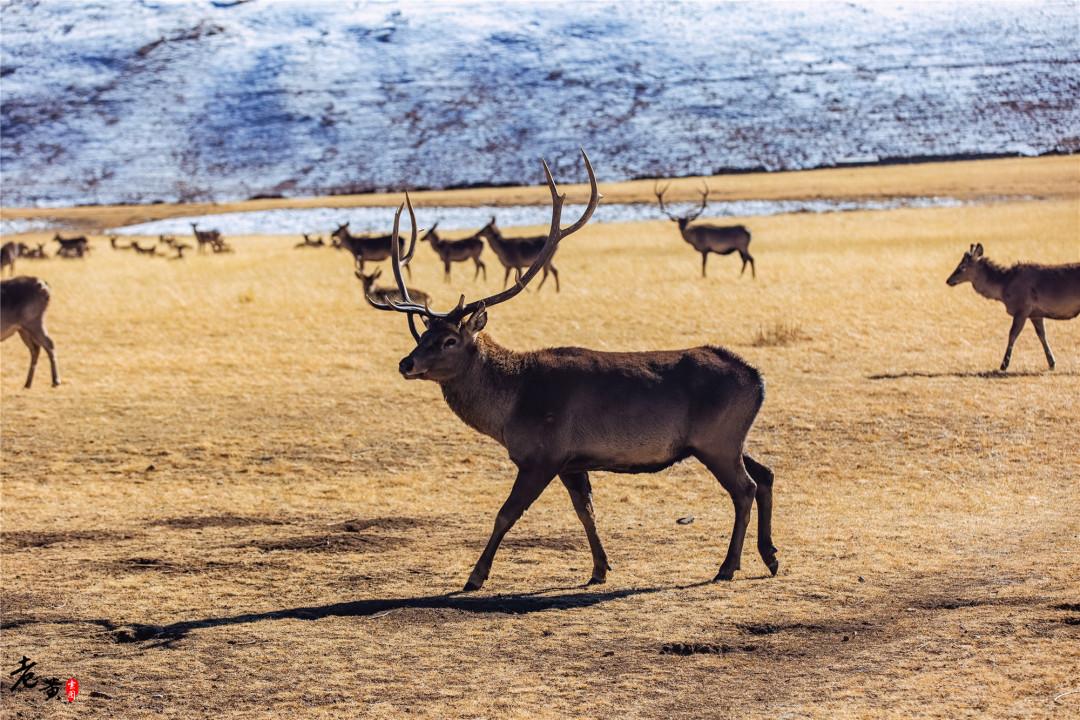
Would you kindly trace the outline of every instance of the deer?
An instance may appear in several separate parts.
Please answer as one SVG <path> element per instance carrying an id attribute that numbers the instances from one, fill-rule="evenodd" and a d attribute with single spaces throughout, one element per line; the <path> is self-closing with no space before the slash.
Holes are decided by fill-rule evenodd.
<path id="1" fill-rule="evenodd" d="M 132 243 L 130 242 L 125 245 L 118 242 L 119 237 L 115 235 L 109 236 L 110 246 L 114 251 L 119 251 L 128 250 L 132 249 Z"/>
<path id="2" fill-rule="evenodd" d="M 1006 372 L 1010 364 L 1014 343 L 1029 319 L 1041 343 L 1050 371 L 1055 369 L 1056 361 L 1046 337 L 1044 319 L 1067 320 L 1080 316 L 1080 263 L 1053 265 L 1018 263 L 1006 268 L 985 257 L 982 243 L 972 244 L 946 282 L 950 287 L 970 281 L 976 292 L 984 297 L 1002 302 L 1012 319 L 1006 350 L 999 368 L 1000 372 Z"/>
<path id="3" fill-rule="evenodd" d="M 303 241 L 294 245 L 294 249 L 309 248 L 320 248 L 326 246 L 321 236 L 313 240 L 306 233 L 302 233 Z"/>
<path id="4" fill-rule="evenodd" d="M 376 309 L 405 313 L 416 347 L 398 363 L 398 371 L 405 380 L 426 380 L 438 384 L 449 408 L 468 426 L 501 444 L 518 470 L 512 489 L 497 514 L 491 535 L 463 590 L 474 591 L 483 587 L 502 539 L 557 475 L 567 490 L 588 541 L 594 565 L 589 585 L 604 583 L 611 567 L 595 526 L 589 472 L 654 473 L 692 456 L 702 462 L 731 496 L 736 512 L 727 553 L 713 581 L 731 581 L 738 568 L 749 515 L 756 500 L 758 509 L 758 551 L 773 576 L 779 569 L 771 534 L 773 473 L 746 453 L 746 438 L 764 399 L 764 382 L 759 371 L 730 351 L 713 345 L 670 351 L 604 352 L 574 346 L 522 352 L 502 347 L 484 331 L 490 309 L 517 296 L 551 259 L 561 240 L 580 230 L 592 217 L 600 198 L 591 162 L 581 150 L 592 191 L 586 209 L 578 220 L 564 229 L 560 222 L 565 195 L 560 195 L 546 162 L 541 161 L 551 197 L 551 224 L 542 250 L 514 286 L 467 304 L 463 294 L 453 309 L 440 313 L 412 300 L 402 277 L 399 249 L 393 252 L 392 267 L 402 302 L 368 300 Z M 401 206 L 394 219 L 393 237 L 397 238 Z M 416 328 L 415 317 L 423 323 L 423 333 Z"/>
<path id="5" fill-rule="evenodd" d="M 191 225 L 195 239 L 196 239 L 199 253 L 203 253 L 206 246 L 209 245 L 216 253 L 218 245 L 223 244 L 221 233 L 216 230 L 200 231 L 197 227 L 197 223 L 188 223 Z"/>
<path id="6" fill-rule="evenodd" d="M 444 266 L 444 280 L 449 283 L 451 276 L 451 265 L 455 262 L 464 262 L 471 259 L 475 264 L 474 282 L 479 276 L 482 271 L 486 282 L 486 265 L 480 258 L 484 245 L 480 232 L 459 240 L 444 240 L 437 235 L 437 221 L 423 237 L 421 241 L 427 241 L 442 261 Z"/>
<path id="7" fill-rule="evenodd" d="M 55 242 L 59 243 L 60 247 L 57 253 L 58 257 L 75 257 L 82 258 L 90 249 L 86 236 L 80 236 L 72 238 L 63 238 L 60 234 L 56 234 L 53 239 Z"/>
<path id="8" fill-rule="evenodd" d="M 45 282 L 35 277 L 22 276 L 0 282 L 0 342 L 17 332 L 30 351 L 30 363 L 24 389 L 31 388 L 39 353 L 43 347 L 49 357 L 53 387 L 60 385 L 60 381 L 54 343 L 45 330 L 44 316 L 50 301 L 50 288 Z"/>
<path id="9" fill-rule="evenodd" d="M 371 275 L 365 275 L 356 269 L 355 274 L 362 284 L 365 298 L 371 298 L 378 302 L 385 304 L 390 301 L 399 302 L 404 302 L 404 298 L 396 287 L 378 286 L 373 285 L 381 275 L 381 269 L 377 268 Z M 430 297 L 426 292 L 412 288 L 408 288 L 410 297 L 415 301 L 423 303 L 430 302 Z"/>
<path id="10" fill-rule="evenodd" d="M 506 288 L 511 270 L 515 272 L 515 282 L 522 277 L 522 269 L 530 266 L 536 257 L 542 252 L 546 238 L 542 236 L 508 238 L 503 236 L 496 224 L 496 219 L 493 215 L 489 221 L 477 234 L 486 238 L 496 256 L 505 268 L 503 288 Z M 560 292 L 559 275 L 550 258 L 543 269 L 543 276 L 537 290 L 541 289 L 550 272 L 555 278 L 556 292 Z"/>
<path id="11" fill-rule="evenodd" d="M 10 274 L 13 278 L 15 271 L 15 260 L 22 254 L 25 244 L 9 241 L 0 246 L 0 274 L 4 268 L 10 268 Z"/>
<path id="12" fill-rule="evenodd" d="M 671 220 L 677 223 L 682 238 L 702 255 L 702 277 L 706 278 L 706 267 L 709 252 L 724 255 L 738 252 L 742 261 L 741 277 L 749 263 L 752 273 L 752 277 L 756 279 L 756 269 L 753 256 L 747 251 L 752 235 L 744 225 L 722 225 L 704 224 L 691 225 L 705 210 L 710 189 L 705 184 L 700 207 L 697 211 L 684 216 L 671 215 L 665 208 L 663 196 L 669 185 L 661 189 L 657 183 L 653 188 L 661 210 Z"/>
<path id="13" fill-rule="evenodd" d="M 19 243 L 20 251 L 20 256 L 30 259 L 47 259 L 48 256 L 45 250 L 45 243 L 37 243 L 35 248 L 30 248 L 22 243 Z"/>
<path id="14" fill-rule="evenodd" d="M 168 258 L 171 260 L 182 260 L 184 257 L 184 252 L 191 249 L 193 247 L 191 245 L 184 243 L 174 243 L 172 246 L 177 255 Z"/>
<path id="15" fill-rule="evenodd" d="M 352 235 L 349 230 L 349 222 L 340 225 L 331 233 L 331 237 L 351 253 L 358 270 L 363 273 L 365 262 L 375 262 L 387 259 L 391 254 L 391 245 L 392 239 L 390 235 L 365 237 Z M 405 268 L 411 280 L 411 270 L 406 263 Z"/>
<path id="16" fill-rule="evenodd" d="M 130 247 L 138 254 L 153 256 L 157 255 L 156 251 L 157 245 L 156 243 L 148 248 L 145 248 L 140 245 L 138 241 L 132 241 Z"/>

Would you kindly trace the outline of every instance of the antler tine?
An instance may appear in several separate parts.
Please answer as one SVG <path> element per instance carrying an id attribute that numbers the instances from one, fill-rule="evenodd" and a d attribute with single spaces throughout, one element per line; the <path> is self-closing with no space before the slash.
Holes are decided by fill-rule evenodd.
<path id="1" fill-rule="evenodd" d="M 413 255 L 417 241 L 418 234 L 418 230 L 415 213 L 407 190 L 405 196 L 411 224 L 411 235 L 409 248 L 405 256 L 401 261 L 402 265 L 408 265 Z M 395 238 L 395 243 L 400 242 Z"/>
<path id="2" fill-rule="evenodd" d="M 706 208 L 709 191 L 708 185 L 703 180 L 704 191 L 702 195 L 701 207 L 694 213 L 688 217 L 688 220 L 692 221 L 701 215 Z"/>

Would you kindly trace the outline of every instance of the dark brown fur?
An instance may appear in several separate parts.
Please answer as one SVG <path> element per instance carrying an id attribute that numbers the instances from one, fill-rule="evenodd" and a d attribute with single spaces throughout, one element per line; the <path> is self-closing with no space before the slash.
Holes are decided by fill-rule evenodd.
<path id="1" fill-rule="evenodd" d="M 486 282 L 486 264 L 480 259 L 484 246 L 480 231 L 468 237 L 456 240 L 446 240 L 439 237 L 436 230 L 437 222 L 421 239 L 428 241 L 444 265 L 444 280 L 450 281 L 452 263 L 473 260 L 475 267 L 474 282 L 482 271 Z"/>
<path id="2" fill-rule="evenodd" d="M 385 260 L 390 257 L 392 250 L 391 244 L 392 236 L 353 236 L 348 229 L 349 223 L 343 223 L 330 236 L 352 254 L 357 268 L 362 274 L 365 262 L 376 262 Z M 411 276 L 411 270 L 405 265 L 406 272 Z"/>
<path id="3" fill-rule="evenodd" d="M 515 272 L 515 280 L 520 279 L 523 268 L 529 268 L 543 249 L 547 236 L 537 236 L 510 238 L 504 237 L 496 224 L 496 220 L 494 216 L 477 234 L 486 238 L 496 256 L 505 269 L 503 287 L 506 287 L 511 271 Z M 543 276 L 537 290 L 541 289 L 550 272 L 554 276 L 557 293 L 560 289 L 558 269 L 549 261 L 543 268 Z"/>
<path id="4" fill-rule="evenodd" d="M 707 223 L 691 224 L 707 207 L 708 187 L 704 189 L 701 206 L 697 211 L 685 216 L 674 216 L 667 212 L 664 206 L 663 195 L 667 188 L 661 189 L 657 186 L 654 190 L 661 210 L 677 225 L 683 239 L 702 255 L 702 278 L 706 277 L 706 266 L 709 253 L 726 255 L 738 252 L 742 261 L 741 277 L 744 273 L 748 263 L 752 271 L 752 277 L 756 278 L 756 268 L 753 257 L 748 249 L 751 239 L 750 231 L 744 225 L 718 225 Z"/>
<path id="5" fill-rule="evenodd" d="M 30 351 L 31 359 L 26 381 L 24 387 L 30 389 L 41 347 L 45 349 L 50 361 L 53 386 L 58 386 L 60 382 L 54 344 L 45 329 L 44 316 L 50 302 L 50 293 L 48 285 L 37 278 L 22 276 L 8 280 L 0 281 L 0 340 L 4 340 L 17 332 Z"/>

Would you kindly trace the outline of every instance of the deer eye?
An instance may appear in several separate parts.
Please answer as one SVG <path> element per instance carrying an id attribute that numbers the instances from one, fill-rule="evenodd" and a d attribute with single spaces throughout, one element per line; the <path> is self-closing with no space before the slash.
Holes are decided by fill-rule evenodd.
<path id="1" fill-rule="evenodd" d="M 444 349 L 452 347 L 457 344 L 457 339 L 453 337 L 448 337 L 443 343 L 442 347 Z"/>

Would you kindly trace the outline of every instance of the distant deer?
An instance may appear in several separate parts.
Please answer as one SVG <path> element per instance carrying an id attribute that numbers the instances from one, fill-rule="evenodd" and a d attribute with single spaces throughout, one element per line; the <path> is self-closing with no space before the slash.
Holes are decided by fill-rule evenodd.
<path id="1" fill-rule="evenodd" d="M 64 238 L 59 234 L 55 234 L 53 240 L 61 245 L 56 256 L 69 258 L 74 257 L 82 258 L 90 249 L 88 239 L 84 236 L 80 236 L 72 238 Z"/>
<path id="2" fill-rule="evenodd" d="M 1048 265 L 1021 263 L 1005 268 L 984 257 L 982 244 L 972 244 L 946 282 L 951 286 L 970 281 L 976 292 L 987 298 L 1001 301 L 1013 319 L 1009 333 L 1007 347 L 999 370 L 1005 372 L 1010 363 L 1013 346 L 1025 323 L 1029 319 L 1043 347 L 1050 370 L 1054 370 L 1056 362 L 1045 335 L 1044 319 L 1067 320 L 1080 316 L 1080 264 Z"/>
<path id="3" fill-rule="evenodd" d="M 184 252 L 191 249 L 193 247 L 191 245 L 184 243 L 174 243 L 173 248 L 176 253 L 176 255 L 169 258 L 171 260 L 182 260 L 184 257 Z"/>
<path id="4" fill-rule="evenodd" d="M 175 237 L 161 234 L 159 237 L 159 244 L 165 245 L 166 247 L 175 248 L 177 244 L 177 241 Z"/>
<path id="5" fill-rule="evenodd" d="M 380 309 L 406 313 L 417 346 L 398 365 L 403 378 L 436 381 L 449 407 L 464 423 L 504 445 L 518 472 L 513 488 L 496 517 L 492 534 L 465 587 L 466 592 L 483 586 L 502 538 L 557 475 L 567 489 L 590 545 L 593 562 L 590 584 L 605 582 L 610 565 L 595 528 L 589 471 L 654 473 L 692 455 L 701 461 L 731 495 L 736 510 L 729 550 L 714 580 L 731 580 L 739 566 L 744 536 L 755 498 L 758 504 L 758 551 L 773 575 L 779 567 L 771 537 L 772 472 L 745 453 L 745 439 L 764 400 L 764 384 L 759 372 L 730 351 L 713 346 L 671 351 L 607 352 L 568 347 L 518 353 L 503 347 L 481 332 L 487 324 L 487 309 L 515 297 L 551 259 L 561 239 L 579 230 L 591 217 L 600 199 L 594 172 L 583 152 L 592 192 L 584 214 L 565 230 L 560 227 L 563 200 L 545 163 L 544 168 L 553 206 L 550 227 L 543 249 L 515 286 L 467 305 L 463 295 L 454 309 L 441 314 L 411 300 L 402 277 L 398 249 L 393 256 L 394 276 L 404 302 L 370 303 Z M 394 238 L 398 235 L 401 207 L 394 219 Z M 425 324 L 422 335 L 415 327 L 416 316 Z"/>
<path id="6" fill-rule="evenodd" d="M 194 236 L 197 242 L 199 253 L 203 253 L 205 246 L 209 245 L 213 251 L 222 241 L 221 233 L 216 230 L 201 231 L 197 227 L 197 223 L 189 223 L 192 228 Z"/>
<path id="7" fill-rule="evenodd" d="M 364 296 L 378 303 L 386 304 L 392 301 L 398 303 L 406 301 L 404 297 L 397 288 L 385 286 L 374 286 L 375 281 L 381 276 L 381 269 L 377 269 L 368 276 L 356 269 L 355 274 L 362 284 Z M 409 295 L 412 301 L 423 303 L 430 302 L 430 297 L 426 292 L 413 288 L 408 288 Z"/>
<path id="8" fill-rule="evenodd" d="M 22 253 L 23 244 L 10 241 L 0 246 L 0 274 L 4 268 L 10 268 L 10 275 L 14 277 L 15 267 L 15 261 Z"/>
<path id="9" fill-rule="evenodd" d="M 60 381 L 55 353 L 54 343 L 45 330 L 44 316 L 50 300 L 49 285 L 37 278 L 26 276 L 0 281 L 0 340 L 5 340 L 17 331 L 19 335 L 30 351 L 30 364 L 24 388 L 30 389 L 41 347 L 45 349 L 50 361 L 53 387 L 58 386 Z"/>
<path id="10" fill-rule="evenodd" d="M 661 211 L 677 224 L 683 239 L 702 255 L 702 277 L 706 277 L 706 266 L 709 252 L 724 255 L 738 252 L 742 260 L 742 268 L 740 278 L 744 273 L 748 263 L 751 267 L 752 277 L 756 278 L 756 269 L 753 258 L 748 249 L 751 238 L 749 230 L 744 225 L 733 225 L 725 226 L 701 223 L 696 225 L 689 224 L 699 217 L 706 207 L 709 190 L 706 185 L 702 194 L 701 206 L 697 211 L 681 217 L 668 213 L 664 205 L 663 196 L 669 186 L 660 189 L 657 183 L 654 189 Z"/>
<path id="11" fill-rule="evenodd" d="M 482 271 L 486 282 L 486 265 L 480 258 L 484 245 L 481 235 L 479 231 L 471 236 L 456 240 L 445 240 L 439 237 L 436 230 L 438 223 L 435 223 L 421 239 L 429 242 L 433 249 L 443 262 L 444 268 L 444 279 L 449 282 L 451 275 L 451 265 L 455 262 L 464 262 L 471 259 L 475 264 L 474 282 Z"/>
<path id="12" fill-rule="evenodd" d="M 153 256 L 157 254 L 156 252 L 157 244 L 147 248 L 141 246 L 138 241 L 132 241 L 131 248 L 138 254 Z"/>
<path id="13" fill-rule="evenodd" d="M 391 254 L 391 236 L 354 236 L 349 231 L 349 223 L 339 224 L 330 236 L 352 254 L 357 268 L 362 274 L 365 262 L 375 262 L 387 259 Z M 405 268 L 411 279 L 411 270 L 406 263 Z M 411 253 L 407 256 L 411 258 Z"/>
<path id="14" fill-rule="evenodd" d="M 541 253 L 547 240 L 546 236 L 518 237 L 505 238 L 496 224 L 496 220 L 493 215 L 488 224 L 479 230 L 477 234 L 486 238 L 496 256 L 505 269 L 503 286 L 505 289 L 511 271 L 515 272 L 515 280 L 519 281 L 522 276 L 522 269 L 530 267 L 533 262 Z M 559 275 L 550 258 L 543 268 L 543 276 L 537 290 L 541 290 L 550 272 L 555 280 L 556 292 L 560 292 Z"/>
<path id="15" fill-rule="evenodd" d="M 110 244 L 111 248 L 115 251 L 129 250 L 133 248 L 131 242 L 125 245 L 118 242 L 119 237 L 115 235 L 109 236 Z"/>
<path id="16" fill-rule="evenodd" d="M 303 235 L 303 242 L 295 244 L 294 249 L 309 248 L 321 248 L 326 246 L 321 236 L 313 240 L 309 236 L 308 234 L 304 233 Z"/>
<path id="17" fill-rule="evenodd" d="M 19 242 L 19 246 L 21 247 L 20 256 L 30 259 L 47 259 L 48 256 L 45 250 L 45 243 L 38 243 L 35 248 L 31 249 Z"/>

